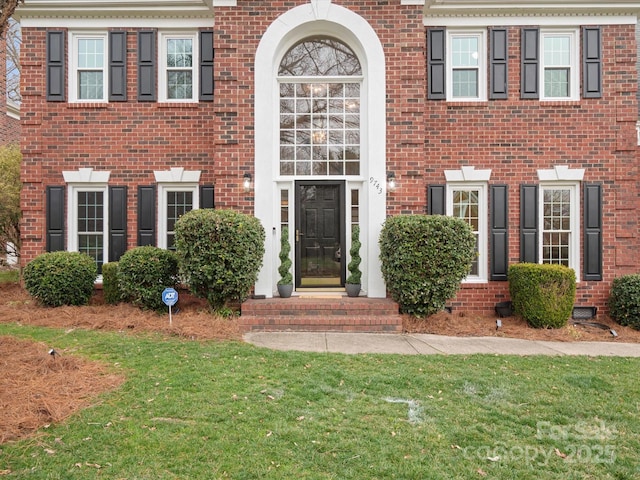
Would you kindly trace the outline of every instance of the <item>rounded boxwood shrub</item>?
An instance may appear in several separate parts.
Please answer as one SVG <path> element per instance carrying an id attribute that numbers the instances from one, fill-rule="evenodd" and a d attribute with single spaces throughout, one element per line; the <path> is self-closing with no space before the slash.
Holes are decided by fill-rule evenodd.
<path id="1" fill-rule="evenodd" d="M 152 246 L 145 246 L 132 249 L 124 253 L 118 263 L 118 281 L 123 300 L 127 301 L 143 309 L 162 311 L 168 309 L 162 300 L 162 293 L 165 288 L 175 287 L 177 283 L 178 271 L 177 258 L 173 252 Z"/>
<path id="2" fill-rule="evenodd" d="M 118 280 L 118 262 L 109 262 L 102 265 L 103 287 L 103 291 L 104 299 L 107 304 L 117 304 L 121 299 L 121 293 Z"/>
<path id="3" fill-rule="evenodd" d="M 437 215 L 401 215 L 388 218 L 383 227 L 380 238 L 382 272 L 386 285 L 394 300 L 400 305 L 401 311 L 417 316 L 428 316 L 443 309 L 447 300 L 453 297 L 460 287 L 460 283 L 470 271 L 471 264 L 476 255 L 475 248 L 475 238 L 468 224 L 461 219 Z"/>
<path id="4" fill-rule="evenodd" d="M 568 320 L 571 316 L 575 299 L 576 285 L 575 273 L 573 269 L 560 265 L 522 263 L 510 265 L 508 275 L 510 292 L 514 313 L 521 315 L 533 328 L 560 328 L 566 325 Z"/>
<path id="5" fill-rule="evenodd" d="M 640 274 L 630 274 L 613 279 L 610 295 L 609 302 L 610 315 L 615 321 L 624 326 L 629 326 L 640 330 Z"/>
<path id="6" fill-rule="evenodd" d="M 65 305 L 86 305 L 94 290 L 94 283 L 97 277 L 97 266 L 93 258 L 84 253 L 59 251 L 41 254 L 29 263 L 25 268 L 23 274 L 26 291 L 44 305 L 54 307 Z"/>
<path id="7" fill-rule="evenodd" d="M 201 209 L 188 212 L 177 221 L 175 227 L 175 242 L 181 273 L 193 294 L 206 299 L 213 310 L 219 312 L 223 310 L 227 302 L 236 301 L 242 302 L 247 298 L 257 278 L 264 254 L 265 231 L 257 218 L 238 212 L 227 210 Z"/>

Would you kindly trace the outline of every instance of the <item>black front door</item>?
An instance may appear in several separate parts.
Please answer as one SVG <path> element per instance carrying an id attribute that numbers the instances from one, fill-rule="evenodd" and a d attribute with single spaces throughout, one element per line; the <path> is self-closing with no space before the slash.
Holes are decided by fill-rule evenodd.
<path id="1" fill-rule="evenodd" d="M 296 288 L 317 288 L 340 287 L 344 285 L 345 275 L 343 248 L 344 244 L 344 182 L 297 181 L 296 186 L 296 230 L 295 234 L 296 246 Z"/>

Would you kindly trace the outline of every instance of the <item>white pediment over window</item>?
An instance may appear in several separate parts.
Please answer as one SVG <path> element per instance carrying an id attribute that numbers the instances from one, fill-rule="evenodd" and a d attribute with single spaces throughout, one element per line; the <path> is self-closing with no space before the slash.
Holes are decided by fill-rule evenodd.
<path id="1" fill-rule="evenodd" d="M 445 177 L 447 182 L 488 182 L 491 176 L 491 169 L 477 169 L 473 166 L 464 166 L 457 170 L 445 170 Z"/>
<path id="2" fill-rule="evenodd" d="M 193 171 L 186 170 L 181 167 L 174 167 L 166 171 L 154 171 L 156 182 L 161 183 L 195 183 L 199 182 L 201 170 Z"/>
<path id="3" fill-rule="evenodd" d="M 99 183 L 104 184 L 108 183 L 110 176 L 110 171 L 97 171 L 90 167 L 88 168 L 81 168 L 76 171 L 63 171 L 63 177 L 66 183 Z"/>
<path id="4" fill-rule="evenodd" d="M 582 181 L 586 169 L 572 169 L 565 165 L 560 165 L 550 169 L 538 169 L 538 179 L 541 181 Z"/>

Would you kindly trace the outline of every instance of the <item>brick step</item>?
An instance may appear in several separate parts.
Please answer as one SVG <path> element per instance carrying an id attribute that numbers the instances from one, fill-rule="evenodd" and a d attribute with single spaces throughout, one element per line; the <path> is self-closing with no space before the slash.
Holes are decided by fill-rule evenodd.
<path id="1" fill-rule="evenodd" d="M 238 324 L 243 331 L 331 331 L 354 332 L 402 332 L 402 317 L 399 313 L 398 305 L 390 299 L 371 299 L 362 297 L 354 298 L 345 297 L 331 298 L 309 298 L 293 297 L 288 299 L 277 298 L 260 300 L 248 300 L 242 304 Z"/>
<path id="2" fill-rule="evenodd" d="M 265 316 L 243 315 L 238 319 L 238 325 L 242 331 L 308 331 L 365 332 L 402 333 L 402 317 L 397 314 L 386 316 L 329 316 L 319 315 L 313 316 L 273 315 Z"/>

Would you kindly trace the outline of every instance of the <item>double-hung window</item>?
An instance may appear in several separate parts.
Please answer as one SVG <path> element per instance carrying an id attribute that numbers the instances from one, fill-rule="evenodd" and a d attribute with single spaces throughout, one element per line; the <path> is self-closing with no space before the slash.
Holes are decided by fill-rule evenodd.
<path id="1" fill-rule="evenodd" d="M 198 49 L 197 35 L 193 33 L 161 33 L 160 38 L 160 69 L 159 82 L 160 100 L 170 102 L 183 102 L 198 101 L 198 75 L 197 66 L 199 61 L 197 53 Z"/>
<path id="2" fill-rule="evenodd" d="M 486 48 L 486 31 L 456 31 L 447 30 L 447 39 L 447 99 L 451 101 L 469 101 L 486 100 L 486 76 L 486 59 L 487 55 Z"/>
<path id="3" fill-rule="evenodd" d="M 541 250 L 539 256 L 542 264 L 558 264 L 573 268 L 577 272 L 579 265 L 579 211 L 578 184 L 550 184 L 548 185 L 541 185 L 539 199 L 540 204 L 539 209 L 541 227 L 540 232 L 541 238 L 539 244 Z"/>
<path id="4" fill-rule="evenodd" d="M 71 71 L 69 79 L 71 100 L 81 102 L 107 102 L 107 97 L 108 72 L 107 63 L 108 54 L 107 49 L 107 33 L 71 33 L 70 52 Z"/>
<path id="5" fill-rule="evenodd" d="M 180 217 L 189 211 L 200 208 L 199 187 L 200 171 L 190 171 L 174 167 L 167 171 L 155 171 L 154 173 L 158 186 L 158 246 L 166 249 L 175 250 L 175 226 Z"/>
<path id="6" fill-rule="evenodd" d="M 476 255 L 472 263 L 470 272 L 466 279 L 467 282 L 482 282 L 488 280 L 487 265 L 487 185 L 483 183 L 447 183 L 447 198 L 446 203 L 447 215 L 462 219 L 469 224 L 476 240 Z"/>
<path id="7" fill-rule="evenodd" d="M 541 44 L 540 87 L 542 100 L 579 100 L 579 53 L 578 44 L 579 32 L 575 30 L 541 30 Z"/>

